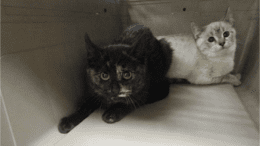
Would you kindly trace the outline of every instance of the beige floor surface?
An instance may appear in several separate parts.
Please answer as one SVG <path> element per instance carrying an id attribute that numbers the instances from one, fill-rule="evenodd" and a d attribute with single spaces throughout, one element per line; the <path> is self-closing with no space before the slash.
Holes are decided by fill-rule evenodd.
<path id="1" fill-rule="evenodd" d="M 258 146 L 258 132 L 253 122 L 248 114 L 245 110 L 232 85 L 224 85 L 201 86 L 179 85 L 171 86 L 170 94 L 168 98 L 162 101 L 141 108 L 132 113 L 121 121 L 114 124 L 107 124 L 102 121 L 101 116 L 103 111 L 97 111 L 85 120 L 68 134 L 60 141 L 55 145 L 60 146 L 69 146 L 73 145 L 78 146 L 95 146 L 111 144 L 112 146 L 127 145 L 142 146 L 146 145 L 189 146 Z"/>

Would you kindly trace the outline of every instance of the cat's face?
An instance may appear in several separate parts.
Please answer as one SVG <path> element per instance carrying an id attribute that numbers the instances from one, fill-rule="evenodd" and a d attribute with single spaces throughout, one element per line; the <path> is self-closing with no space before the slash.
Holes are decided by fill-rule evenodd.
<path id="1" fill-rule="evenodd" d="M 111 45 L 107 47 L 103 48 L 99 48 L 94 46 L 88 48 L 88 66 L 86 69 L 87 75 L 89 79 L 88 80 L 89 88 L 101 99 L 100 100 L 109 105 L 114 103 L 121 102 L 128 104 L 133 104 L 139 100 L 135 95 L 141 93 L 145 87 L 146 81 L 146 67 L 145 62 L 141 56 L 139 60 L 137 53 L 142 56 L 142 53 L 135 51 L 141 51 L 141 49 L 139 50 L 133 46 L 119 44 L 117 45 Z"/>
<path id="2" fill-rule="evenodd" d="M 226 53 L 230 51 L 234 51 L 235 47 L 232 46 L 236 44 L 236 32 L 235 30 L 229 23 L 225 22 L 213 22 L 205 27 L 205 30 L 203 30 L 196 41 L 197 45 L 203 54 L 213 57 L 218 55 L 221 56 Z"/>
<path id="3" fill-rule="evenodd" d="M 222 56 L 226 54 L 231 54 L 235 51 L 236 47 L 236 32 L 233 26 L 232 25 L 234 20 L 233 19 L 230 10 L 228 9 L 225 19 L 221 21 L 213 22 L 206 26 L 201 29 L 193 23 L 192 26 L 193 31 L 196 41 L 198 47 L 203 54 L 207 56 L 212 57 Z"/>

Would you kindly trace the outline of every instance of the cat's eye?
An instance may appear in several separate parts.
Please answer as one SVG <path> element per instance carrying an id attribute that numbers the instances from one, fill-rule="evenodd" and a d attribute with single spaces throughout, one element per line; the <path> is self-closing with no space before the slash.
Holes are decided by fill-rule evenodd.
<path id="1" fill-rule="evenodd" d="M 223 34 L 224 37 L 228 37 L 230 33 L 227 31 L 226 30 Z"/>
<path id="2" fill-rule="evenodd" d="M 102 72 L 100 75 L 101 79 L 104 80 L 108 80 L 110 78 L 109 74 Z"/>
<path id="3" fill-rule="evenodd" d="M 129 80 L 127 79 L 131 79 L 132 75 L 131 72 L 127 72 L 129 71 L 123 73 L 123 78 Z"/>
<path id="4" fill-rule="evenodd" d="M 208 41 L 211 42 L 215 41 L 214 37 L 210 37 L 209 36 Z"/>

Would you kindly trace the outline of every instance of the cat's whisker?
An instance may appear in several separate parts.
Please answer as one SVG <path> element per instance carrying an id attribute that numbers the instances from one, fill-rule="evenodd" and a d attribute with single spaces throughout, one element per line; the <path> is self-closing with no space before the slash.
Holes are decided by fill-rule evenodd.
<path id="1" fill-rule="evenodd" d="M 127 105 L 131 103 L 130 102 L 128 98 L 126 98 Z"/>
<path id="2" fill-rule="evenodd" d="M 134 109 L 137 109 L 135 105 L 135 102 L 130 98 L 132 97 L 128 97 L 131 102 L 131 105 L 133 105 Z"/>
<path id="3" fill-rule="evenodd" d="M 103 104 L 101 102 L 99 109 L 98 107 L 98 111 L 99 115 L 102 115 L 101 111 L 102 107 Z"/>
<path id="4" fill-rule="evenodd" d="M 132 98 L 135 102 L 137 105 L 137 107 L 140 107 L 145 104 L 145 101 L 136 99 L 137 98 Z"/>
<path id="5" fill-rule="evenodd" d="M 137 100 L 134 98 L 132 98 L 133 102 L 134 100 L 135 102 L 136 103 L 139 108 L 140 106 L 140 105 L 138 101 L 139 100 Z M 144 103 L 145 102 L 141 103 L 144 104 Z M 142 102 L 142 101 L 141 100 L 141 102 Z"/>
<path id="6" fill-rule="evenodd" d="M 130 98 L 131 97 L 127 97 L 129 100 L 130 101 L 130 105 L 134 107 L 135 108 Z"/>

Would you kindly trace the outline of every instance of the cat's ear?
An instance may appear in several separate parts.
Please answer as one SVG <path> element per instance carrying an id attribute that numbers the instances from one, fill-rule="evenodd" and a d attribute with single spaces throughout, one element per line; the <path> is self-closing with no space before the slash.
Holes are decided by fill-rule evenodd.
<path id="1" fill-rule="evenodd" d="M 101 56 L 101 52 L 102 50 L 93 43 L 90 39 L 87 33 L 85 35 L 85 40 L 87 53 L 87 57 L 90 58 L 97 57 L 101 57 L 100 54 Z"/>
<path id="2" fill-rule="evenodd" d="M 201 29 L 198 25 L 193 22 L 191 22 L 191 29 L 195 39 L 197 39 L 200 33 L 201 33 Z"/>
<path id="3" fill-rule="evenodd" d="M 151 43 L 151 39 L 153 39 L 153 36 L 150 30 L 148 29 L 146 30 L 144 30 L 143 34 L 140 36 L 139 37 L 135 43 L 133 44 L 132 49 L 130 53 L 130 55 L 136 58 L 143 63 L 144 63 L 146 56 L 146 51 L 147 53 L 146 47 L 147 49 L 150 45 L 148 44 Z"/>
<path id="4" fill-rule="evenodd" d="M 222 18 L 221 21 L 225 21 L 231 23 L 229 24 L 234 25 L 234 20 L 232 12 L 230 7 L 227 8 L 229 9 L 227 9 L 225 17 Z"/>

